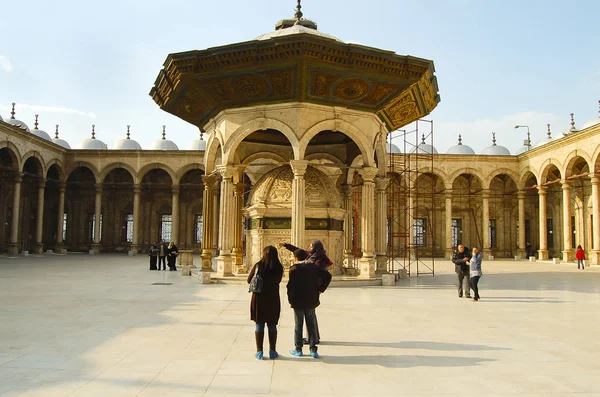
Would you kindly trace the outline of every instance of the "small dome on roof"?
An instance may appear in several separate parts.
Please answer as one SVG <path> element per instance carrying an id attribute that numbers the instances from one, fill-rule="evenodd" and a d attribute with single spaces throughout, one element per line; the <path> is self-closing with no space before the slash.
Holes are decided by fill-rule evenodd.
<path id="1" fill-rule="evenodd" d="M 205 151 L 206 147 L 206 141 L 203 140 L 203 132 L 201 131 L 200 135 L 200 139 L 194 140 L 190 143 L 188 150 L 196 150 Z"/>
<path id="2" fill-rule="evenodd" d="M 31 132 L 32 134 L 37 136 L 48 141 L 51 141 L 51 136 L 50 138 L 49 134 L 42 130 L 38 129 L 38 116 L 36 113 L 35 117 L 35 121 L 34 128 Z"/>
<path id="3" fill-rule="evenodd" d="M 142 150 L 142 149 L 138 142 L 130 139 L 130 127 L 128 124 L 127 129 L 126 139 L 120 139 L 115 142 L 114 149 L 117 150 Z"/>
<path id="4" fill-rule="evenodd" d="M 95 125 L 92 125 L 92 133 L 91 138 L 89 138 L 81 142 L 79 146 L 79 149 L 88 150 L 107 150 L 107 147 L 105 143 L 95 138 Z"/>
<path id="5" fill-rule="evenodd" d="M 496 144 L 495 133 L 492 133 L 493 137 L 493 145 L 486 148 L 481 152 L 481 154 L 486 155 L 495 155 L 497 156 L 510 155 L 510 151 L 505 147 L 504 146 L 500 146 Z"/>
<path id="6" fill-rule="evenodd" d="M 59 134 L 58 131 L 59 125 L 56 125 L 55 138 L 52 139 L 52 142 L 66 149 L 71 149 L 70 145 L 64 140 L 59 138 Z"/>
<path id="7" fill-rule="evenodd" d="M 553 141 L 553 139 L 551 135 L 550 124 L 547 124 L 547 138 L 541 140 L 535 144 L 535 148 L 537 148 L 542 146 L 552 141 Z"/>
<path id="8" fill-rule="evenodd" d="M 460 134 L 459 133 L 458 144 L 451 147 L 447 150 L 446 154 L 452 154 L 469 155 L 473 155 L 475 154 L 474 150 L 470 147 L 462 144 L 462 138 Z"/>
<path id="9" fill-rule="evenodd" d="M 596 125 L 600 124 L 600 117 L 599 117 L 585 123 L 582 128 L 582 130 L 588 128 L 592 127 Z M 600 99 L 598 102 L 600 108 Z M 600 114 L 600 109 L 599 112 Z M 0 119 L 1 121 L 1 117 Z"/>
<path id="10" fill-rule="evenodd" d="M 13 125 L 24 130 L 28 132 L 31 132 L 28 126 L 23 122 L 17 119 L 15 119 L 15 103 L 12 103 L 12 107 L 11 118 L 7 120 L 4 121 L 7 123 Z"/>
<path id="11" fill-rule="evenodd" d="M 422 142 L 416 147 L 418 148 L 413 149 L 411 153 L 424 154 L 438 154 L 437 150 L 433 146 L 426 143 L 425 142 L 425 136 L 423 133 L 422 138 Z"/>
<path id="12" fill-rule="evenodd" d="M 169 140 L 166 140 L 166 137 L 165 126 L 163 126 L 162 139 L 155 140 L 152 144 L 152 150 L 179 150 L 178 146 L 173 142 Z"/>
<path id="13" fill-rule="evenodd" d="M 400 154 L 402 153 L 400 148 L 397 145 L 393 144 L 386 144 L 386 153 L 391 154 Z"/>

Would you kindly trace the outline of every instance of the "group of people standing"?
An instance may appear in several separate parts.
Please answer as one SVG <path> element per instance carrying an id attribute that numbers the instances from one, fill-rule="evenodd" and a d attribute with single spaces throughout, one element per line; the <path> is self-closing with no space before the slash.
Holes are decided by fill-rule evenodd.
<path id="1" fill-rule="evenodd" d="M 150 259 L 150 266 L 149 270 L 166 270 L 166 265 L 168 265 L 170 271 L 176 271 L 176 261 L 178 254 L 178 248 L 172 240 L 168 245 L 161 239 L 160 242 L 152 244 L 148 252 Z M 162 269 L 160 268 L 162 263 Z"/>
<path id="2" fill-rule="evenodd" d="M 322 241 L 314 240 L 307 251 L 286 243 L 280 243 L 279 247 L 293 252 L 294 258 L 294 263 L 290 268 L 287 289 L 288 300 L 294 311 L 295 328 L 294 333 L 294 349 L 290 351 L 291 355 L 299 357 L 303 355 L 302 349 L 304 344 L 308 342 L 311 357 L 318 358 L 317 345 L 320 341 L 318 326 L 315 309 L 320 305 L 319 297 L 327 288 L 332 279 L 331 274 L 326 270 L 332 263 L 327 256 Z M 279 292 L 279 285 L 283 276 L 283 267 L 280 261 L 277 248 L 273 246 L 267 246 L 263 251 L 263 257 L 251 269 L 247 280 L 249 284 L 258 273 L 262 279 L 261 293 L 253 292 L 250 307 L 250 316 L 255 325 L 256 358 L 260 360 L 264 358 L 263 348 L 265 329 L 267 323 L 269 346 L 269 358 L 276 359 L 279 355 L 276 349 L 277 339 L 277 325 L 279 320 L 281 308 Z M 302 336 L 304 322 L 306 322 L 308 337 L 306 341 Z"/>
<path id="3" fill-rule="evenodd" d="M 478 302 L 480 298 L 478 286 L 478 282 L 482 276 L 482 272 L 481 268 L 483 255 L 476 246 L 470 251 L 468 248 L 461 244 L 459 244 L 454 254 L 453 253 L 452 261 L 455 265 L 455 271 L 458 277 L 458 296 L 463 298 L 463 289 L 465 297 L 471 299 L 470 289 L 474 291 L 473 301 Z"/>

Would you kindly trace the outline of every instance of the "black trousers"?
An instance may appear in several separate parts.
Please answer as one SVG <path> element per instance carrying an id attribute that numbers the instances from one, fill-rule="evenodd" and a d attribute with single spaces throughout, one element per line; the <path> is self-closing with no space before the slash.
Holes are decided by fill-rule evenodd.
<path id="1" fill-rule="evenodd" d="M 162 261 L 162 270 L 166 270 L 166 257 L 164 256 L 159 256 L 158 266 L 158 270 L 160 270 L 161 268 L 161 263 Z"/>
<path id="2" fill-rule="evenodd" d="M 463 296 L 463 286 L 464 288 L 466 297 L 470 297 L 470 277 L 468 273 L 464 274 L 466 273 L 459 272 L 458 274 L 457 272 L 458 278 L 458 296 L 461 297 Z"/>
<path id="3" fill-rule="evenodd" d="M 476 300 L 480 300 L 480 296 L 478 290 L 478 283 L 480 279 L 481 276 L 475 276 L 470 278 L 470 285 L 474 292 L 474 297 L 472 297 Z"/>

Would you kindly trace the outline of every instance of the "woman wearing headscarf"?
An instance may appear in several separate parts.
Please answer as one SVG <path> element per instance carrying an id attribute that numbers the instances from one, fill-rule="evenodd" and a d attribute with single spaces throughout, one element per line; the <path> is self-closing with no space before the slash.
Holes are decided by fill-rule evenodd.
<path id="1" fill-rule="evenodd" d="M 250 307 L 250 314 L 251 320 L 255 322 L 255 336 L 256 348 L 255 359 L 263 360 L 263 348 L 265 323 L 267 324 L 269 341 L 269 358 L 274 359 L 278 357 L 278 353 L 276 349 L 277 337 L 277 326 L 280 315 L 281 307 L 279 291 L 279 287 L 283 274 L 283 267 L 279 259 L 277 249 L 273 246 L 264 247 L 262 259 L 254 265 L 248 275 L 247 281 L 249 285 L 257 272 L 262 278 L 262 288 L 260 293 L 253 292 Z"/>
<path id="2" fill-rule="evenodd" d="M 167 251 L 167 262 L 170 271 L 175 271 L 177 270 L 176 265 L 176 259 L 178 255 L 178 249 L 174 242 L 172 241 L 171 241 L 168 246 Z"/>

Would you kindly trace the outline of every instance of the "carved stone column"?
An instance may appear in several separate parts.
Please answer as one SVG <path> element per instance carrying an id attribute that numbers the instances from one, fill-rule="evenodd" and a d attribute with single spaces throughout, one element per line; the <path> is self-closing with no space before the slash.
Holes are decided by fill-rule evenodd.
<path id="1" fill-rule="evenodd" d="M 20 203 L 21 193 L 22 179 L 22 175 L 19 173 L 14 179 L 13 202 L 12 208 L 11 229 L 10 241 L 9 241 L 7 249 L 10 255 L 17 255 L 19 252 L 19 243 L 18 238 L 20 215 Z"/>
<path id="2" fill-rule="evenodd" d="M 213 209 L 215 201 L 214 198 L 214 187 L 217 177 L 214 175 L 209 175 L 207 176 L 202 176 L 204 185 L 203 198 L 202 221 L 202 251 L 201 255 L 202 261 L 202 271 L 212 271 L 212 268 L 214 225 L 215 227 Z"/>
<path id="3" fill-rule="evenodd" d="M 388 178 L 377 177 L 375 181 L 376 222 L 375 227 L 375 252 L 377 265 L 376 270 L 376 274 L 384 274 L 388 273 L 387 239 L 387 199 L 386 190 L 391 179 Z"/>
<path id="4" fill-rule="evenodd" d="M 546 214 L 547 192 L 547 188 L 544 186 L 538 186 L 539 204 L 539 242 L 538 259 L 543 260 L 547 260 L 549 256 L 548 246 L 547 241 L 547 219 Z"/>
<path id="5" fill-rule="evenodd" d="M 378 170 L 374 167 L 363 167 L 359 172 L 363 178 L 362 195 L 361 227 L 362 231 L 362 257 L 359 261 L 360 265 L 360 271 L 359 278 L 375 278 L 376 262 L 374 257 L 375 239 L 375 214 L 373 210 L 375 203 L 375 185 L 374 180 Z"/>
<path id="6" fill-rule="evenodd" d="M 57 230 L 56 244 L 55 251 L 58 253 L 63 253 L 64 246 L 63 241 L 63 234 L 64 210 L 65 196 L 66 188 L 66 184 L 61 182 L 59 185 L 58 215 Z"/>
<path id="7" fill-rule="evenodd" d="M 132 242 L 130 250 L 134 256 L 139 252 L 139 238 L 141 229 L 140 210 L 140 205 L 141 187 L 138 183 L 133 186 L 134 197 L 133 198 L 133 229 Z"/>
<path id="8" fill-rule="evenodd" d="M 102 193 L 103 191 L 102 184 L 96 184 L 95 207 L 95 223 L 93 240 L 92 247 L 93 252 L 97 254 L 100 252 L 101 226 L 102 202 Z"/>
<path id="9" fill-rule="evenodd" d="M 352 186 L 347 184 L 342 185 L 343 201 L 343 208 L 347 211 L 344 220 L 344 268 L 351 268 L 353 261 L 353 249 L 352 244 L 353 240 L 352 231 L 353 207 L 352 202 Z"/>
<path id="10" fill-rule="evenodd" d="M 485 188 L 482 192 L 482 241 L 483 247 L 482 251 L 483 257 L 487 259 L 491 254 L 490 240 L 490 236 L 489 223 L 490 225 L 489 216 L 489 205 L 490 191 Z"/>
<path id="11" fill-rule="evenodd" d="M 36 218 L 36 235 L 34 251 L 35 253 L 39 254 L 43 253 L 43 229 L 44 207 L 44 196 L 46 180 L 42 179 L 39 184 L 38 193 L 37 207 Z"/>
<path id="12" fill-rule="evenodd" d="M 563 252 L 562 250 L 563 257 L 563 261 L 574 261 L 575 258 L 572 243 L 572 223 L 571 216 L 570 193 L 570 187 L 569 183 L 565 180 L 561 181 L 563 194 Z"/>
<path id="13" fill-rule="evenodd" d="M 234 166 L 226 166 L 219 169 L 222 177 L 221 186 L 220 208 L 219 219 L 219 256 L 216 258 L 217 262 L 217 276 L 221 277 L 232 275 L 232 271 L 233 259 L 231 255 L 233 246 L 234 236 L 234 224 L 233 213 L 234 205 L 233 182 L 233 177 L 236 170 Z"/>
<path id="14" fill-rule="evenodd" d="M 599 190 L 600 182 L 600 178 L 595 175 L 591 177 L 592 193 L 592 216 L 593 220 L 592 225 L 593 242 L 593 246 L 589 258 L 591 263 L 596 265 L 600 265 L 600 194 Z"/>
<path id="15" fill-rule="evenodd" d="M 297 247 L 304 247 L 305 217 L 305 183 L 304 176 L 309 162 L 306 160 L 294 160 L 289 162 L 295 177 L 292 182 L 292 198 L 291 231 L 291 244 Z"/>
<path id="16" fill-rule="evenodd" d="M 179 237 L 179 214 L 179 185 L 172 185 L 172 222 L 171 237 L 171 241 L 176 244 L 180 244 Z"/>
<path id="17" fill-rule="evenodd" d="M 526 245 L 525 216 L 525 191 L 518 191 L 518 227 L 519 231 L 518 236 L 518 256 L 523 260 L 527 255 Z"/>
<path id="18" fill-rule="evenodd" d="M 220 206 L 220 199 L 219 199 L 221 188 L 221 183 L 220 172 L 218 177 L 214 179 L 213 193 L 212 218 L 212 244 L 213 256 L 219 256 L 219 243 L 220 229 L 219 227 L 220 219 L 219 219 L 221 207 Z"/>
<path id="19" fill-rule="evenodd" d="M 244 269 L 243 264 L 243 250 L 242 227 L 242 213 L 244 201 L 244 190 L 246 185 L 242 183 L 237 183 L 234 187 L 234 212 L 233 216 L 234 220 L 234 245 L 232 251 L 232 257 L 234 269 L 234 273 L 239 274 L 247 273 L 247 269 Z"/>
<path id="20" fill-rule="evenodd" d="M 445 227 L 446 239 L 445 258 L 449 259 L 452 258 L 453 253 L 452 234 L 452 189 L 446 189 L 445 196 L 445 210 L 446 222 Z"/>

